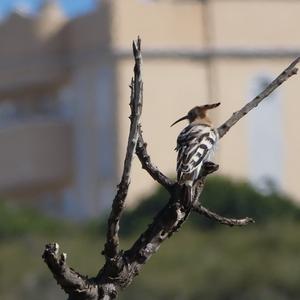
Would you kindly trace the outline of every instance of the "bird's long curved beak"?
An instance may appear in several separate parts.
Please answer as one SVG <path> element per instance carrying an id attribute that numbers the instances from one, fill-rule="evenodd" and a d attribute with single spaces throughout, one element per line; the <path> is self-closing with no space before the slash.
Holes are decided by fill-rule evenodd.
<path id="1" fill-rule="evenodd" d="M 212 109 L 217 107 L 222 103 L 219 102 L 217 103 L 204 105 L 204 108 L 208 110 L 208 109 Z"/>
<path id="2" fill-rule="evenodd" d="M 174 122 L 171 126 L 171 127 L 179 122 L 183 120 L 188 119 L 188 116 L 187 115 L 183 117 Z"/>

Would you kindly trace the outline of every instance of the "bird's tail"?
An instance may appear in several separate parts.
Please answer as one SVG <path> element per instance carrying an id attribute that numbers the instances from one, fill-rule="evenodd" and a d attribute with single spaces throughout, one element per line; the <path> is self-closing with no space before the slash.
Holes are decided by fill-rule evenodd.
<path id="1" fill-rule="evenodd" d="M 192 205 L 193 201 L 193 190 L 191 185 L 183 185 L 182 187 L 183 195 L 182 193 L 183 198 L 183 202 L 186 207 L 190 207 Z"/>

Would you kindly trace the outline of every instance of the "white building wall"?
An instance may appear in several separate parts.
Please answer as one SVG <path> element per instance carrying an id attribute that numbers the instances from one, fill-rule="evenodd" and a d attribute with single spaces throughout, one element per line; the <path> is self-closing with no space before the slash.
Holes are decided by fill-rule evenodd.
<path id="1" fill-rule="evenodd" d="M 73 122 L 74 128 L 74 149 L 75 165 L 74 184 L 72 188 L 66 190 L 65 204 L 66 214 L 76 218 L 93 217 L 99 216 L 100 213 L 111 204 L 115 183 L 114 179 L 115 173 L 115 147 L 116 139 L 114 129 L 114 121 L 112 117 L 114 105 L 112 96 L 113 72 L 108 65 L 97 64 L 93 66 L 82 66 L 75 69 L 72 81 L 70 88 L 72 91 L 69 96 L 73 98 L 74 108 Z"/>
<path id="2" fill-rule="evenodd" d="M 282 190 L 283 172 L 284 144 L 283 133 L 283 123 L 282 116 L 283 112 L 280 92 L 277 90 L 272 93 L 268 98 L 261 103 L 259 109 L 255 110 L 249 114 L 247 121 L 248 121 L 248 136 L 249 152 L 249 179 L 258 189 L 267 192 L 273 189 Z M 265 72 L 261 72 L 255 75 L 251 83 L 249 101 L 257 95 L 272 81 L 275 76 Z"/>

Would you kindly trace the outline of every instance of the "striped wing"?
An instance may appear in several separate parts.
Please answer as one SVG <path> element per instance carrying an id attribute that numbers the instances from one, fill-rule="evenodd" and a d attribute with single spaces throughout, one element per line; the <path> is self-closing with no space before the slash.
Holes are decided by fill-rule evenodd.
<path id="1" fill-rule="evenodd" d="M 217 141 L 217 135 L 215 131 L 208 126 L 200 125 L 195 125 L 193 126 L 189 125 L 182 131 L 178 137 L 176 150 L 178 151 L 177 162 L 177 180 L 181 183 L 188 181 L 192 181 L 198 178 L 203 162 L 207 161 L 210 157 L 213 152 L 215 145 Z"/>

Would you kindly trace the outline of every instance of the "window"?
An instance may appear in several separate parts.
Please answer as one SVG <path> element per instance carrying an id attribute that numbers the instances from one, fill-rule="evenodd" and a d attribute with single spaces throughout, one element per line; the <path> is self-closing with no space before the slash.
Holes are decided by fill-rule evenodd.
<path id="1" fill-rule="evenodd" d="M 260 109 L 254 110 L 248 117 L 248 136 L 249 150 L 250 180 L 260 191 L 269 192 L 275 189 L 280 190 L 282 185 L 283 155 L 284 148 L 283 150 L 284 141 L 283 141 L 281 96 L 279 92 L 275 91 L 266 99 L 260 104 Z M 251 83 L 250 90 L 250 100 L 262 91 L 271 81 L 273 76 L 261 73 L 254 77 Z"/>

